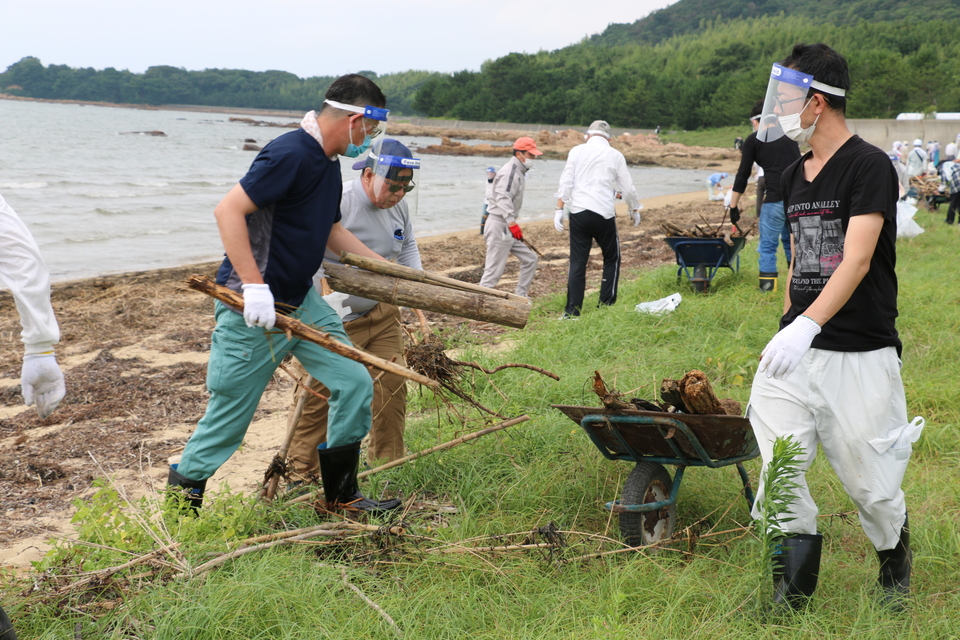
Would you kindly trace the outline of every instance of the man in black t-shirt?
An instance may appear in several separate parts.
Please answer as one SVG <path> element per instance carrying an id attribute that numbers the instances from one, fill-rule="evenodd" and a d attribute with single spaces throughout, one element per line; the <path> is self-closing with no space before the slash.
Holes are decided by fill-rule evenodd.
<path id="1" fill-rule="evenodd" d="M 781 133 L 794 140 L 809 142 L 811 150 L 784 171 L 782 184 L 786 216 L 791 229 L 792 261 L 780 329 L 763 351 L 752 389 L 748 416 L 756 433 L 765 465 L 771 461 L 773 440 L 790 435 L 803 448 L 788 515 L 794 519 L 779 524 L 785 536 L 775 556 L 776 602 L 799 608 L 816 589 L 822 543 L 816 524 L 817 508 L 804 479 L 819 444 L 859 511 L 861 525 L 878 552 L 883 602 L 901 608 L 909 589 L 911 562 L 906 506 L 901 486 L 912 444 L 919 436 L 922 420 L 908 423 L 899 357 L 901 346 L 895 324 L 897 313 L 897 284 L 895 264 L 897 177 L 885 153 L 851 133 L 845 122 L 845 91 L 850 87 L 846 59 L 825 45 L 796 45 L 790 56 L 773 68 L 764 113 L 778 116 Z M 761 483 L 757 504 L 761 504 L 764 488 Z"/>
<path id="2" fill-rule="evenodd" d="M 787 137 L 764 143 L 758 141 L 757 131 L 759 130 L 763 101 L 759 101 L 751 111 L 750 117 L 754 132 L 748 136 L 743 146 L 740 165 L 734 181 L 730 203 L 730 218 L 732 223 L 737 223 L 740 217 L 739 202 L 745 190 L 754 162 L 763 169 L 764 189 L 760 189 L 758 180 L 758 201 L 762 199 L 762 205 L 759 209 L 759 288 L 764 291 L 776 291 L 778 278 L 777 257 L 778 246 L 782 242 L 787 264 L 791 261 L 789 230 L 785 218 L 781 188 L 782 171 L 800 157 L 798 145 Z M 764 123 L 765 128 L 771 124 Z"/>

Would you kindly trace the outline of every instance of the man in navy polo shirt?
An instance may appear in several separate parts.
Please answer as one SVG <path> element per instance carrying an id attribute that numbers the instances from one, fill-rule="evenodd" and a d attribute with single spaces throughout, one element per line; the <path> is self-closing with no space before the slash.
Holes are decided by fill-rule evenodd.
<path id="1" fill-rule="evenodd" d="M 397 508 L 400 501 L 369 501 L 358 491 L 356 474 L 361 441 L 371 427 L 372 380 L 363 365 L 311 343 L 272 332 L 277 311 L 323 330 L 344 343 L 350 343 L 338 316 L 313 288 L 313 276 L 321 266 L 325 247 L 337 255 L 343 250 L 373 258 L 380 258 L 340 224 L 341 172 L 338 156 L 357 157 L 370 146 L 371 138 L 382 134 L 382 123 L 387 120 L 386 99 L 377 85 L 365 77 L 351 73 L 336 80 L 328 89 L 321 112 L 306 114 L 299 129 L 280 136 L 264 147 L 246 174 L 221 201 L 214 212 L 226 255 L 216 281 L 244 295 L 243 312 L 218 302 L 206 383 L 211 394 L 204 417 L 200 420 L 177 465 L 171 465 L 168 485 L 184 488 L 192 507 L 199 508 L 207 481 L 241 444 L 264 389 L 287 352 L 292 352 L 313 377 L 323 382 L 330 391 L 328 448 L 320 468 L 333 490 L 326 494 L 327 501 L 367 511 Z"/>

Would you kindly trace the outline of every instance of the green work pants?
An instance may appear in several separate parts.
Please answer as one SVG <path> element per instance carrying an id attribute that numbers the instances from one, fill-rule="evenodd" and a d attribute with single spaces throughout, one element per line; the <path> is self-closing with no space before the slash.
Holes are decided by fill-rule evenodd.
<path id="1" fill-rule="evenodd" d="M 316 344 L 296 338 L 290 340 L 281 332 L 267 332 L 261 327 L 247 327 L 242 316 L 217 301 L 216 306 L 216 326 L 213 334 L 207 376 L 207 385 L 210 395 L 205 414 L 187 443 L 177 470 L 188 479 L 197 481 L 209 478 L 239 447 L 254 415 L 263 392 L 279 364 L 287 354 L 292 352 L 310 374 L 326 386 L 330 395 L 328 443 L 332 447 L 358 442 L 368 433 L 371 423 L 372 380 L 363 364 L 334 353 Z M 327 332 L 334 338 L 346 344 L 350 341 L 336 312 L 312 288 L 304 301 L 290 316 Z"/>

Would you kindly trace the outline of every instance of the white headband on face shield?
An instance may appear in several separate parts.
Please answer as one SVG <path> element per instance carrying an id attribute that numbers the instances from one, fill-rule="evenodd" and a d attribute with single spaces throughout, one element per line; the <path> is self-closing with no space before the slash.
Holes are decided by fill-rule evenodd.
<path id="1" fill-rule="evenodd" d="M 810 87 L 819 91 L 840 97 L 845 97 L 845 90 L 838 88 L 813 80 L 810 83 Z"/>
<path id="2" fill-rule="evenodd" d="M 368 106 L 364 107 L 342 103 L 334 100 L 326 99 L 323 102 L 335 108 L 363 115 L 368 118 L 387 122 L 389 110 L 382 108 Z"/>

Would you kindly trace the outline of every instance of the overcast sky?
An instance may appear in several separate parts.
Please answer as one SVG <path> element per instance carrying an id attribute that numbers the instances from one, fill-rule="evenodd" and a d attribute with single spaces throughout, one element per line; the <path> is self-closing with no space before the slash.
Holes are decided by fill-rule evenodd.
<path id="1" fill-rule="evenodd" d="M 522 0 L 518 1 L 432 0 L 333 2 L 329 0 L 215 1 L 208 0 L 143 2 L 132 0 L 0 0 L 0 72 L 25 56 L 36 56 L 44 65 L 65 64 L 72 67 L 117 68 L 139 73 L 156 64 L 195 69 L 230 68 L 260 71 L 277 68 L 303 77 L 333 75 L 369 69 L 381 74 L 414 69 L 449 72 L 466 69 L 477 70 L 484 61 L 511 53 L 558 49 L 605 29 L 609 23 L 630 23 L 677 0 L 601 0 L 595 4 L 572 0 Z"/>

